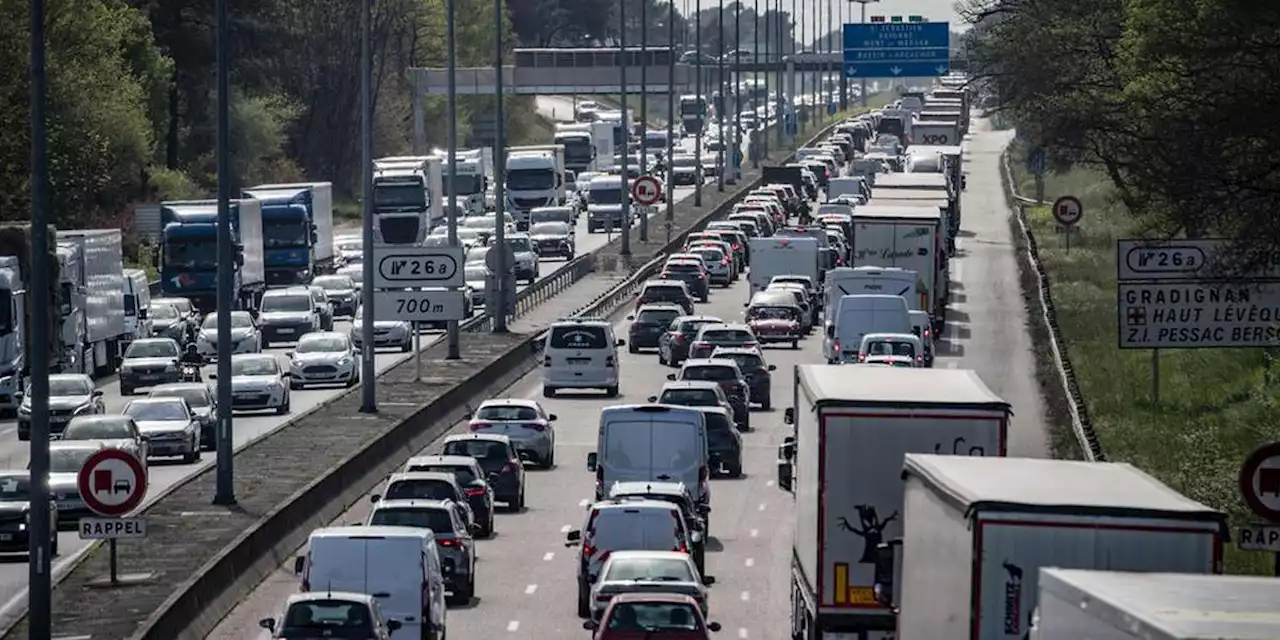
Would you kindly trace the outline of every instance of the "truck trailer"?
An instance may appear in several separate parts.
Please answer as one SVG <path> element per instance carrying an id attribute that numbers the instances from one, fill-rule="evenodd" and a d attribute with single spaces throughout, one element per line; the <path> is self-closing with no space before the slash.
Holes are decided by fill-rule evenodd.
<path id="1" fill-rule="evenodd" d="M 79 365 L 71 370 L 96 377 L 108 375 L 116 370 L 122 353 L 121 345 L 127 333 L 124 303 L 123 233 L 118 229 L 95 229 L 91 230 L 59 230 L 56 235 L 59 247 L 60 279 L 64 288 L 63 301 L 64 335 L 67 347 L 73 349 L 74 362 Z M 68 330 L 78 333 L 76 342 L 72 344 Z"/>
<path id="2" fill-rule="evenodd" d="M 1037 602 L 1039 568 L 1048 567 L 1144 572 L 1221 573 L 1226 515 L 1183 496 L 1131 465 L 1027 458 L 992 458 L 907 454 L 901 475 L 905 480 L 902 539 L 881 543 L 876 557 L 877 600 L 898 608 L 898 640 L 933 640 L 937 639 L 1002 640 L 1027 637 Z"/>
<path id="3" fill-rule="evenodd" d="M 864 634 L 893 631 L 896 619 L 874 596 L 876 550 L 880 542 L 900 535 L 904 526 L 902 468 L 904 454 L 928 452 L 964 457 L 1001 456 L 1006 454 L 1008 425 L 1012 413 L 1009 403 L 995 395 L 973 371 L 948 369 L 903 369 L 856 365 L 800 365 L 796 367 L 793 406 L 783 414 L 795 430 L 779 449 L 778 486 L 793 493 L 796 501 L 791 575 L 792 637 L 810 640 L 860 637 Z"/>
<path id="4" fill-rule="evenodd" d="M 751 238 L 749 244 L 749 250 L 751 257 L 751 267 L 748 273 L 751 296 L 767 288 L 773 277 L 780 275 L 798 275 L 809 276 L 815 284 L 820 282 L 820 243 L 816 238 L 804 236 L 776 236 L 765 238 Z"/>
<path id="5" fill-rule="evenodd" d="M 1038 614 L 1029 640 L 1253 640 L 1280 638 L 1280 580 L 1271 577 L 1157 573 L 1127 573 L 1041 567 L 1039 575 Z"/>
<path id="6" fill-rule="evenodd" d="M 46 226 L 48 252 L 42 261 L 33 261 L 31 253 L 33 227 L 29 224 L 0 224 L 0 417 L 11 418 L 16 414 L 29 372 L 30 357 L 34 348 L 30 332 L 35 323 L 31 300 L 30 277 L 36 267 L 51 271 L 50 277 L 46 280 L 48 305 L 46 330 L 47 342 L 39 348 L 45 348 L 51 370 L 60 370 L 64 364 L 65 354 L 61 337 L 61 297 L 64 292 L 56 272 L 58 263 L 56 232 L 53 226 Z"/>
<path id="7" fill-rule="evenodd" d="M 219 264 L 217 233 L 217 200 L 199 200 L 195 201 L 173 201 L 161 203 L 161 240 L 157 259 L 162 293 L 167 296 L 189 298 L 203 313 L 217 310 L 217 275 Z M 257 308 L 258 301 L 266 286 L 261 202 L 255 198 L 230 200 L 230 217 L 234 256 L 233 261 L 233 293 L 235 308 L 249 310 Z"/>
<path id="8" fill-rule="evenodd" d="M 334 268 L 333 217 L 332 183 L 327 182 L 287 184 L 265 184 L 245 189 L 242 197 L 258 199 L 261 203 L 266 281 L 272 285 L 309 284 L 314 276 L 331 273 Z"/>
<path id="9" fill-rule="evenodd" d="M 928 302 L 923 310 L 928 311 L 933 319 L 935 332 L 940 332 L 945 321 L 947 260 L 946 235 L 943 229 L 943 212 L 935 205 L 927 204 L 916 206 L 878 205 L 872 204 L 881 190 L 877 187 L 870 202 L 855 209 L 853 220 L 855 227 L 853 252 L 853 266 L 897 267 L 916 272 L 920 278 L 918 290 Z"/>

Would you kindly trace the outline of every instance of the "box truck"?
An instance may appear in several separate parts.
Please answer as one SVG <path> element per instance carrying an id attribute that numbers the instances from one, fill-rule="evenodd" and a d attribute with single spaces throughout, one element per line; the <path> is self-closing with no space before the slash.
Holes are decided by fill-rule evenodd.
<path id="1" fill-rule="evenodd" d="M 110 374 L 116 370 L 122 350 L 121 344 L 127 334 L 124 303 L 123 238 L 120 229 L 95 229 L 91 230 L 57 230 L 60 277 L 64 290 L 63 304 L 64 338 L 67 345 L 76 344 L 79 351 L 72 354 L 77 364 L 72 370 L 98 377 Z"/>
<path id="2" fill-rule="evenodd" d="M 928 303 L 924 310 L 929 311 L 934 321 L 934 332 L 940 332 L 944 323 L 946 304 L 946 245 L 942 211 L 930 204 L 917 206 L 875 205 L 870 203 L 856 208 L 853 219 L 855 227 L 853 252 L 853 266 L 897 267 L 917 272 L 919 279 L 917 289 Z"/>
<path id="3" fill-rule="evenodd" d="M 309 284 L 314 276 L 330 273 L 334 270 L 333 213 L 332 184 L 328 182 L 317 183 L 265 184 L 245 189 L 242 195 L 247 198 L 255 198 L 261 201 L 266 282 L 275 285 Z"/>
<path id="4" fill-rule="evenodd" d="M 435 156 L 398 156 L 375 159 L 373 168 L 374 224 L 375 241 L 385 244 L 421 244 L 433 226 L 445 220 L 443 200 L 443 160 Z"/>
<path id="5" fill-rule="evenodd" d="M 165 296 L 189 298 L 203 313 L 217 310 L 216 284 L 219 262 L 217 232 L 217 200 L 197 201 L 171 201 L 161 203 L 161 230 L 157 266 L 160 271 L 161 290 Z M 249 198 L 230 201 L 231 229 L 235 255 L 233 265 L 234 293 L 237 309 L 256 309 L 258 300 L 266 287 L 261 201 Z"/>
<path id="6" fill-rule="evenodd" d="M 951 369 L 904 369 L 854 365 L 797 365 L 792 408 L 785 410 L 784 419 L 793 425 L 794 435 L 786 437 L 779 450 L 778 485 L 795 496 L 792 566 L 792 638 L 857 638 L 861 632 L 893 630 L 894 614 L 874 599 L 875 558 L 879 542 L 901 535 L 903 524 L 903 487 L 901 471 L 905 454 L 919 451 L 959 456 L 1005 456 L 1011 405 L 992 392 L 973 371 Z M 956 636 L 938 635 L 931 639 L 951 638 Z"/>
<path id="7" fill-rule="evenodd" d="M 748 276 L 750 287 L 749 297 L 765 289 L 775 275 L 798 275 L 809 276 L 814 284 L 820 281 L 819 243 L 817 239 L 809 237 L 775 237 L 750 239 L 751 264 Z"/>
<path id="8" fill-rule="evenodd" d="M 902 474 L 905 481 L 902 539 L 880 544 L 876 560 L 877 601 L 898 607 L 898 639 L 905 640 L 961 639 L 1002 640 L 1027 637 L 1036 603 L 1040 567 L 1209 574 L 1221 572 L 1223 545 L 1227 535 L 1225 514 L 1183 496 L 1130 464 L 1056 460 L 907 454 Z"/>

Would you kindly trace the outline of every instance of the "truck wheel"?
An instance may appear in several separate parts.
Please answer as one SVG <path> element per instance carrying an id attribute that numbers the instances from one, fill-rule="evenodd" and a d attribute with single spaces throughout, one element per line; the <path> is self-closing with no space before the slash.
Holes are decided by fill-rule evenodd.
<path id="1" fill-rule="evenodd" d="M 577 602 L 577 615 L 581 618 L 589 618 L 591 613 L 589 607 L 588 596 L 584 587 L 580 582 L 579 584 Z"/>

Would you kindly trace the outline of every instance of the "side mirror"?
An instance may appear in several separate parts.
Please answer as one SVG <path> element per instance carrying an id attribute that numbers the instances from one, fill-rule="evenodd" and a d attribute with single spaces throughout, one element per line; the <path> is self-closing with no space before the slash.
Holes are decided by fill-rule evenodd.
<path id="1" fill-rule="evenodd" d="M 557 421 L 559 417 L 555 414 L 549 414 L 548 416 L 548 420 L 551 421 Z"/>
<path id="2" fill-rule="evenodd" d="M 305 556 L 297 556 L 294 560 L 294 564 L 293 568 L 295 574 L 302 574 L 305 568 Z"/>
<path id="3" fill-rule="evenodd" d="M 469 532 L 473 535 L 478 535 L 480 534 L 485 530 L 478 524 L 473 523 L 468 526 Z"/>
<path id="4" fill-rule="evenodd" d="M 777 369 L 776 365 L 775 365 L 769 364 L 771 365 L 767 365 L 766 370 L 772 372 L 777 370 Z"/>
<path id="5" fill-rule="evenodd" d="M 669 373 L 666 377 L 667 380 L 672 381 L 676 381 L 677 379 L 677 374 L 673 373 Z"/>
<path id="6" fill-rule="evenodd" d="M 588 619 L 582 623 L 582 628 L 585 630 L 589 630 L 593 631 L 598 629 L 599 623 L 594 620 Z"/>
<path id="7" fill-rule="evenodd" d="M 268 630 L 270 632 L 274 632 L 276 624 L 274 618 L 264 618 L 259 621 L 259 626 L 264 629 Z"/>
<path id="8" fill-rule="evenodd" d="M 212 380 L 217 378 L 217 376 L 216 372 L 211 372 L 208 374 L 208 378 Z"/>
<path id="9" fill-rule="evenodd" d="M 655 396 L 650 396 L 648 397 L 647 397 L 646 401 L 650 403 L 656 403 L 659 397 Z"/>
<path id="10" fill-rule="evenodd" d="M 722 628 L 719 622 L 712 621 L 707 624 L 708 630 L 712 632 L 719 632 Z"/>
<path id="11" fill-rule="evenodd" d="M 705 516 L 711 513 L 711 507 L 706 504 L 700 504 L 695 508 L 700 516 Z"/>
<path id="12" fill-rule="evenodd" d="M 99 397 L 103 397 L 104 391 L 100 389 L 93 389 L 91 396 L 96 398 Z M 16 399 L 21 400 L 21 394 L 16 394 L 15 397 Z"/>
<path id="13" fill-rule="evenodd" d="M 617 339 L 614 346 L 621 347 L 626 345 L 626 341 L 623 339 Z"/>
<path id="14" fill-rule="evenodd" d="M 285 353 L 286 357 L 292 358 L 294 354 L 294 352 L 292 351 L 286 351 Z"/>
<path id="15" fill-rule="evenodd" d="M 374 504 L 375 504 L 379 502 L 382 496 L 379 494 L 370 494 L 370 502 Z"/>
<path id="16" fill-rule="evenodd" d="M 390 632 L 395 632 L 402 628 L 402 624 L 401 621 L 392 619 L 387 621 L 387 627 Z"/>
<path id="17" fill-rule="evenodd" d="M 720 453 L 710 453 L 708 456 L 708 462 L 709 466 L 716 468 L 720 467 L 722 463 L 722 459 Z"/>
<path id="18" fill-rule="evenodd" d="M 706 586 L 711 586 L 715 584 L 716 580 L 715 576 L 704 576 L 702 579 L 702 583 Z"/>
<path id="19" fill-rule="evenodd" d="M 834 338 L 834 325 L 826 325 L 825 331 L 826 337 L 830 338 Z"/>
<path id="20" fill-rule="evenodd" d="M 791 425 L 795 425 L 795 412 L 794 407 L 789 407 L 784 409 L 784 424 Z"/>
<path id="21" fill-rule="evenodd" d="M 566 533 L 566 538 L 565 547 L 571 547 L 576 546 L 581 542 L 582 538 L 581 530 L 572 530 Z"/>
<path id="22" fill-rule="evenodd" d="M 636 320 L 635 319 L 635 315 L 629 315 L 625 318 L 630 321 Z"/>
<path id="23" fill-rule="evenodd" d="M 591 452 L 587 454 L 587 470 L 591 472 L 596 471 L 598 463 L 598 452 Z"/>

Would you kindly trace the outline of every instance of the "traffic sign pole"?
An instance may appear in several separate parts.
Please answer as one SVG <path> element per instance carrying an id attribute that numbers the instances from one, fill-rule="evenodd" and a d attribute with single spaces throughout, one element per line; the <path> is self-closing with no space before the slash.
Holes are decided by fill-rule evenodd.
<path id="1" fill-rule="evenodd" d="M 117 449 L 103 449 L 90 456 L 83 465 L 77 475 L 77 487 L 82 500 L 87 508 L 105 518 L 120 518 L 127 515 L 140 505 L 147 493 L 148 473 L 141 461 L 131 453 Z M 121 527 L 120 531 L 109 531 L 109 579 L 112 586 L 119 586 L 117 538 L 127 528 Z M 85 537 L 86 528 L 82 522 L 81 537 Z"/>

